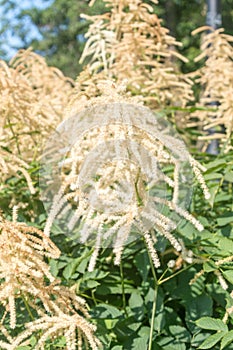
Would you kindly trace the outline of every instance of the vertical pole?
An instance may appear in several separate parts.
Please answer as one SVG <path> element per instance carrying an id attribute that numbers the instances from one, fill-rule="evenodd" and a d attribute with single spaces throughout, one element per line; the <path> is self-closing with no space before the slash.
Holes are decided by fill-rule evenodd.
<path id="1" fill-rule="evenodd" d="M 220 27 L 222 23 L 221 14 L 221 1 L 219 0 L 207 0 L 207 10 L 206 23 L 207 25 L 212 27 L 212 28 L 216 29 Z M 207 149 L 207 153 L 211 154 L 216 155 L 219 153 L 219 147 L 218 140 L 212 140 L 209 145 Z M 215 133 L 214 129 L 209 129 L 208 131 L 209 135 L 211 135 Z M 218 102 L 217 101 L 210 104 L 213 106 L 217 106 Z"/>
<path id="2" fill-rule="evenodd" d="M 221 16 L 221 4 L 220 0 L 207 0 L 207 12 L 206 23 L 207 25 L 212 27 L 215 29 L 219 28 L 220 27 L 222 23 Z"/>

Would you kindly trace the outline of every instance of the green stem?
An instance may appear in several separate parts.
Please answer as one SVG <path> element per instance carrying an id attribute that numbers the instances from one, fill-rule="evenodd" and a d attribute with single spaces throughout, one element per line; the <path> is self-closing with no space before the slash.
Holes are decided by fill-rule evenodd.
<path id="1" fill-rule="evenodd" d="M 94 296 L 94 298 L 93 300 L 93 296 L 87 295 L 89 294 L 82 293 L 78 294 L 81 296 L 79 297 L 82 297 L 86 299 L 91 299 L 89 300 L 95 301 L 93 302 L 97 305 L 98 303 L 102 303 L 104 301 L 101 299 L 99 299 Z M 88 303 L 87 306 L 88 310 L 90 310 L 89 305 L 88 307 Z"/>
<path id="2" fill-rule="evenodd" d="M 34 317 L 29 306 L 27 301 L 23 293 L 21 294 L 22 296 L 22 298 L 27 310 L 30 317 L 31 317 L 32 321 L 34 321 Z"/>
<path id="3" fill-rule="evenodd" d="M 150 334 L 149 339 L 148 350 L 151 350 L 152 348 L 154 325 L 156 312 L 156 308 L 158 291 L 158 283 L 155 270 L 152 259 L 151 258 L 149 250 L 148 253 L 150 261 L 151 268 L 153 277 L 154 277 L 154 297 L 152 311 L 151 319 Z"/>
<path id="4" fill-rule="evenodd" d="M 126 307 L 126 300 L 125 291 L 124 276 L 123 271 L 122 262 L 120 262 L 120 273 L 121 279 L 122 295 L 122 301 L 123 307 L 126 317 L 128 317 L 128 315 Z"/>
<path id="5" fill-rule="evenodd" d="M 158 280 L 158 284 L 160 284 L 161 279 L 162 280 L 169 270 L 169 268 L 167 267 Z"/>
<path id="6" fill-rule="evenodd" d="M 140 196 L 138 189 L 138 183 L 140 175 L 140 169 L 139 172 L 138 172 L 135 184 L 135 189 L 138 205 L 138 206 L 142 206 L 143 205 L 143 201 L 141 197 Z"/>
<path id="7" fill-rule="evenodd" d="M 160 285 L 169 280 L 178 275 L 184 271 L 195 265 L 194 263 L 189 265 L 188 265 L 184 268 L 183 269 L 176 272 L 166 278 L 162 279 L 160 278 L 158 282 L 159 286 Z"/>
<path id="8" fill-rule="evenodd" d="M 95 306 L 97 306 L 97 302 L 95 297 L 95 293 L 93 289 L 92 288 L 91 295 L 92 293 L 92 298 L 95 304 Z"/>
<path id="9" fill-rule="evenodd" d="M 152 312 L 151 321 L 150 334 L 149 341 L 148 350 L 151 350 L 152 349 L 153 333 L 154 329 L 154 325 L 156 310 L 157 297 L 158 291 L 158 285 L 156 285 L 154 291 L 154 296 Z"/>

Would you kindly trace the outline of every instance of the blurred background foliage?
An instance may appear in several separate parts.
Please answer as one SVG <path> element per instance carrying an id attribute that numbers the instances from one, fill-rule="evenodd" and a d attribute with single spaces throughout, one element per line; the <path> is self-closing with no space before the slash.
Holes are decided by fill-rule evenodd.
<path id="1" fill-rule="evenodd" d="M 1 18 L 0 33 L 1 37 L 0 44 L 0 54 L 2 58 L 7 60 L 9 53 L 14 52 L 20 48 L 25 48 L 32 46 L 33 50 L 45 57 L 49 65 L 55 66 L 62 70 L 65 75 L 75 78 L 82 69 L 82 67 L 79 63 L 79 59 L 83 49 L 85 40 L 84 35 L 86 33 L 89 23 L 79 16 L 83 13 L 90 15 L 99 14 L 105 12 L 103 0 L 97 0 L 92 8 L 86 0 L 42 0 L 38 1 L 0 0 L 0 14 Z M 155 10 L 159 17 L 163 19 L 165 26 L 169 28 L 172 35 L 179 41 L 183 42 L 183 47 L 179 49 L 182 54 L 190 60 L 188 64 L 181 66 L 185 73 L 196 69 L 196 64 L 192 61 L 198 52 L 200 37 L 191 37 L 191 31 L 205 24 L 206 18 L 206 0 L 160 0 L 158 5 L 155 6 Z M 232 20 L 233 14 L 233 0 L 221 0 L 222 25 L 227 33 L 233 34 Z"/>

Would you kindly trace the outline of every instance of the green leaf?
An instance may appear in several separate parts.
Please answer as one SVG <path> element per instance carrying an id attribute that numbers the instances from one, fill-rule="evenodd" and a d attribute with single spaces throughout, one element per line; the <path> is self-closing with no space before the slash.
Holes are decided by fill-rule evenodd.
<path id="1" fill-rule="evenodd" d="M 35 346 L 37 342 L 37 338 L 34 336 L 33 335 L 30 339 L 30 344 L 33 346 Z"/>
<path id="2" fill-rule="evenodd" d="M 206 339 L 205 340 L 199 347 L 199 349 L 211 349 L 216 343 L 220 341 L 223 336 L 224 336 L 225 332 L 219 332 L 217 333 L 216 333 L 210 336 Z"/>
<path id="3" fill-rule="evenodd" d="M 54 344 L 54 348 L 60 348 L 64 349 L 66 344 L 66 340 L 65 336 L 61 336 L 63 337 L 58 338 Z"/>
<path id="4" fill-rule="evenodd" d="M 225 270 L 227 271 L 222 271 L 223 276 L 228 280 L 226 281 L 229 281 L 232 285 L 233 283 L 233 270 Z"/>
<path id="5" fill-rule="evenodd" d="M 169 325 L 169 330 L 172 336 L 179 340 L 181 342 L 190 342 L 191 338 L 191 336 L 189 332 L 188 332 L 186 328 L 178 325 L 171 325 L 170 327 Z"/>
<path id="6" fill-rule="evenodd" d="M 59 271 L 58 266 L 58 262 L 55 260 L 51 259 L 49 263 L 50 267 L 50 271 L 53 276 L 55 277 L 57 276 Z"/>
<path id="7" fill-rule="evenodd" d="M 145 335 L 143 337 L 137 338 L 134 339 L 132 345 L 131 349 L 134 350 L 140 350 L 145 349 L 147 348 L 148 340 L 149 336 Z"/>
<path id="8" fill-rule="evenodd" d="M 60 271 L 61 268 L 62 270 L 64 266 L 65 267 L 67 265 L 67 261 L 58 261 L 57 264 L 57 266 Z"/>
<path id="9" fill-rule="evenodd" d="M 216 266 L 214 262 L 212 261 L 208 261 L 209 262 L 206 262 L 203 264 L 203 268 L 205 272 L 211 272 L 215 270 L 216 270 Z"/>
<path id="10" fill-rule="evenodd" d="M 198 232 L 196 228 L 189 222 L 182 220 L 181 220 L 178 225 L 177 229 L 179 233 L 180 233 L 185 237 L 189 238 L 191 240 L 195 238 Z"/>
<path id="11" fill-rule="evenodd" d="M 226 305 L 226 299 L 228 294 L 229 296 L 229 293 L 220 286 L 218 281 L 214 282 L 216 283 L 211 282 L 211 283 L 206 284 L 206 290 L 208 293 L 212 298 L 218 305 L 225 309 Z M 233 299 L 232 300 L 233 302 Z"/>
<path id="12" fill-rule="evenodd" d="M 157 340 L 156 338 L 157 343 L 160 345 L 163 350 L 186 350 L 187 348 L 185 344 L 186 343 L 182 343 L 178 340 L 171 337 L 166 336 L 165 338 L 164 335 L 163 335 L 161 339 Z"/>
<path id="13" fill-rule="evenodd" d="M 91 288 L 90 289 L 97 287 L 99 284 L 100 286 L 100 283 L 94 280 L 88 280 L 86 283 L 87 288 Z"/>
<path id="14" fill-rule="evenodd" d="M 123 343 L 125 339 L 131 338 L 133 333 L 134 335 L 141 326 L 141 322 L 140 321 L 136 321 L 135 323 L 135 318 L 132 316 L 122 320 L 120 319 L 117 324 L 115 328 L 115 332 L 121 344 L 122 343 Z"/>
<path id="15" fill-rule="evenodd" d="M 215 198 L 219 190 L 219 182 L 211 186 L 209 186 L 210 198 L 208 200 L 209 204 L 210 202 L 211 207 L 213 207 L 215 200 Z"/>
<path id="16" fill-rule="evenodd" d="M 144 308 L 143 306 L 144 302 L 139 292 L 135 291 L 131 294 L 131 295 L 129 299 L 129 306 L 130 308 L 133 312 L 136 318 L 136 319 L 141 320 L 144 315 Z"/>
<path id="17" fill-rule="evenodd" d="M 118 319 L 105 319 L 104 322 L 106 326 L 107 329 L 111 329 L 115 327 L 115 326 L 118 321 Z"/>
<path id="18" fill-rule="evenodd" d="M 144 282 L 145 281 L 147 280 L 148 273 L 150 269 L 150 263 L 147 251 L 145 250 L 144 250 L 140 252 L 135 256 L 135 265 L 137 268 Z"/>
<path id="19" fill-rule="evenodd" d="M 231 211 L 232 212 L 228 212 L 222 216 L 218 217 L 217 222 L 218 226 L 224 226 L 230 223 L 233 223 L 233 212 Z"/>
<path id="20" fill-rule="evenodd" d="M 207 164 L 205 164 L 206 169 L 207 169 L 206 173 L 210 171 L 209 170 L 213 171 L 213 169 L 221 168 L 220 169 L 223 167 L 226 167 L 226 160 L 224 159 L 218 159 L 216 160 L 215 160 Z"/>
<path id="21" fill-rule="evenodd" d="M 192 340 L 191 341 L 192 349 L 195 348 L 195 349 L 199 347 L 206 339 L 206 338 L 210 336 L 212 334 L 201 332 L 199 333 L 197 333 L 193 334 Z"/>
<path id="22" fill-rule="evenodd" d="M 226 192 L 222 192 L 218 194 L 217 195 L 215 199 L 215 206 L 216 204 L 216 203 L 223 202 L 229 202 L 232 198 L 232 194 L 224 193 Z"/>
<path id="23" fill-rule="evenodd" d="M 102 303 L 101 303 L 96 306 L 96 307 L 92 309 L 92 311 L 94 314 L 94 316 L 92 317 L 99 319 L 97 318 L 108 319 L 114 319 L 122 316 L 122 312 L 120 311 L 114 306 Z"/>
<path id="24" fill-rule="evenodd" d="M 143 300 L 139 292 L 135 291 L 131 294 L 129 301 L 129 305 L 131 309 L 137 308 L 143 306 Z"/>
<path id="25" fill-rule="evenodd" d="M 103 295 L 116 294 L 121 294 L 122 292 L 122 288 L 121 284 L 114 281 L 115 282 L 107 280 L 106 279 L 105 283 L 100 283 L 102 284 L 97 287 L 97 294 Z M 134 287 L 125 282 L 125 293 L 127 293 L 131 294 L 135 289 Z"/>
<path id="26" fill-rule="evenodd" d="M 226 237 L 221 237 L 218 242 L 218 245 L 221 250 L 228 253 L 233 254 L 233 241 L 230 239 Z"/>
<path id="27" fill-rule="evenodd" d="M 187 325 L 189 329 L 192 333 L 194 333 L 199 330 L 198 329 L 196 323 L 193 321 L 199 319 L 204 316 L 211 316 L 213 311 L 213 301 L 207 294 L 203 293 L 203 294 L 197 297 L 192 298 L 191 300 L 187 300 L 187 301 L 185 305 L 186 309 L 186 317 L 185 317 Z M 203 289 L 203 284 L 202 287 Z"/>
<path id="28" fill-rule="evenodd" d="M 230 171 L 226 173 L 224 177 L 225 180 L 229 182 L 233 182 L 233 171 Z"/>
<path id="29" fill-rule="evenodd" d="M 210 317 L 203 317 L 196 321 L 197 326 L 204 329 L 220 331 L 226 332 L 228 331 L 228 327 L 223 322 L 221 319 L 217 319 Z"/>
<path id="30" fill-rule="evenodd" d="M 213 172 L 209 173 L 204 175 L 205 180 L 211 180 L 218 179 L 222 178 L 223 175 L 220 173 L 211 173 Z"/>
<path id="31" fill-rule="evenodd" d="M 148 327 L 142 327 L 137 334 L 132 337 L 131 337 L 124 342 L 124 349 L 128 349 L 137 350 L 147 349 L 148 341 L 149 340 L 150 328 Z"/>
<path id="32" fill-rule="evenodd" d="M 104 278 L 110 273 L 108 272 L 101 271 L 97 269 L 93 270 L 95 271 L 90 272 L 86 272 L 83 277 L 83 280 L 88 280 L 92 279 L 99 280 Z"/>
<path id="33" fill-rule="evenodd" d="M 68 280 L 69 279 L 70 279 L 75 271 L 77 266 L 77 262 L 75 258 L 74 260 L 73 260 L 69 263 L 68 263 L 63 272 L 63 277 Z"/>
<path id="34" fill-rule="evenodd" d="M 224 336 L 222 339 L 221 344 L 221 348 L 220 348 L 221 350 L 228 345 L 233 342 L 233 330 L 230 331 L 225 335 Z"/>
<path id="35" fill-rule="evenodd" d="M 85 273 L 85 271 L 89 262 L 90 258 L 88 255 L 87 257 L 83 258 L 79 265 L 77 267 L 76 271 L 80 273 Z"/>
<path id="36" fill-rule="evenodd" d="M 165 325 L 165 321 L 164 304 L 164 296 L 162 290 L 163 289 L 159 289 L 157 293 L 156 302 L 156 316 L 154 322 L 154 330 L 156 330 L 159 334 Z M 150 320 L 155 296 L 155 292 L 154 288 L 150 287 L 145 297 L 145 303 Z"/>

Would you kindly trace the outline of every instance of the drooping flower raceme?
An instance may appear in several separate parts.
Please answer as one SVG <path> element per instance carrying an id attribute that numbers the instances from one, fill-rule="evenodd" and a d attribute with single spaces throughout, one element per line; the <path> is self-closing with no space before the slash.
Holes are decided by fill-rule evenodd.
<path id="1" fill-rule="evenodd" d="M 35 192 L 28 170 L 30 162 L 35 159 L 37 154 L 43 147 L 43 143 L 47 138 L 48 134 L 62 121 L 63 111 L 68 101 L 69 94 L 72 90 L 73 80 L 66 77 L 56 68 L 48 66 L 44 58 L 32 52 L 32 49 L 19 51 L 8 64 L 0 59 L 0 111 L 1 115 L 0 122 L 0 177 L 2 182 L 9 178 L 13 175 L 19 177 L 22 173 L 25 178 L 31 193 Z"/>
<path id="2" fill-rule="evenodd" d="M 189 120 L 186 125 L 193 127 L 200 127 L 206 134 L 199 138 L 205 141 L 205 149 L 210 141 L 214 139 L 218 139 L 221 146 L 225 143 L 225 152 L 232 148 L 231 141 L 233 133 L 233 49 L 232 44 L 233 40 L 233 36 L 224 33 L 223 28 L 215 30 L 210 27 L 202 27 L 195 30 L 193 33 L 194 34 L 208 30 L 204 37 L 201 47 L 201 54 L 194 60 L 199 61 L 204 58 L 205 62 L 203 66 L 193 74 L 197 83 L 200 83 L 203 88 L 197 106 L 200 108 L 188 116 Z"/>
<path id="3" fill-rule="evenodd" d="M 172 131 L 167 125 L 160 122 L 158 117 L 148 108 L 143 106 L 119 93 L 112 83 L 106 82 L 99 97 L 89 100 L 79 113 L 68 119 L 59 126 L 56 133 L 51 137 L 44 155 L 41 177 L 41 184 L 44 194 L 44 198 L 49 214 L 44 232 L 49 236 L 54 220 L 62 226 L 62 230 L 76 237 L 82 243 L 94 246 L 94 250 L 89 267 L 90 271 L 94 268 L 100 247 L 112 246 L 115 254 L 115 264 L 119 264 L 124 245 L 142 235 L 147 244 L 156 268 L 160 264 L 154 245 L 157 234 L 163 235 L 177 251 L 182 249 L 178 239 L 171 233 L 176 227 L 178 220 L 183 217 L 193 223 L 198 230 L 202 230 L 202 226 L 186 209 L 193 172 L 197 178 L 207 198 L 209 194 L 201 174 L 203 168 L 190 155 L 186 149 L 184 143 L 172 135 Z"/>
<path id="4" fill-rule="evenodd" d="M 5 220 L 0 215 L 0 276 L 1 280 L 0 293 L 0 302 L 6 306 L 10 313 L 10 324 L 13 329 L 16 323 L 15 303 L 15 299 L 19 297 L 23 293 L 24 295 L 39 296 L 41 291 L 45 285 L 45 277 L 52 283 L 54 279 L 49 270 L 49 266 L 43 260 L 44 256 L 55 258 L 59 257 L 60 253 L 59 249 L 54 245 L 52 241 L 39 230 L 33 227 L 29 227 L 22 223 L 12 222 Z"/>
<path id="5" fill-rule="evenodd" d="M 137 95 L 142 95 L 145 102 L 150 108 L 157 109 L 170 105 L 183 107 L 193 99 L 192 82 L 189 78 L 180 72 L 176 63 L 176 58 L 187 63 L 187 59 L 177 52 L 176 47 L 183 45 L 169 34 L 169 30 L 162 26 L 162 21 L 154 12 L 154 8 L 158 4 L 157 0 L 146 1 L 140 0 L 104 0 L 106 10 L 103 14 L 91 16 L 82 15 L 86 20 L 91 21 L 88 31 L 85 35 L 87 39 L 80 62 L 88 63 L 87 69 L 86 73 L 91 72 L 93 79 L 101 73 L 108 79 L 116 79 L 118 84 L 127 78 L 127 89 Z M 83 86 L 89 85 L 85 80 Z"/>
<path id="6" fill-rule="evenodd" d="M 88 321 L 89 315 L 84 300 L 75 294 L 75 291 L 61 285 L 59 280 L 52 276 L 49 266 L 43 258 L 46 257 L 57 259 L 60 255 L 60 251 L 52 241 L 41 231 L 34 227 L 30 227 L 23 223 L 17 222 L 17 210 L 13 210 L 13 222 L 4 219 L 0 213 L 0 276 L 1 280 L 0 291 L 0 302 L 5 309 L 0 324 L 1 337 L 0 342 L 0 349 L 13 350 L 21 346 L 25 346 L 29 345 L 32 334 L 36 335 L 37 343 L 34 348 L 40 350 L 45 349 L 46 342 L 63 336 L 65 338 L 64 349 L 69 350 L 83 349 L 83 343 L 86 349 L 90 348 L 96 350 L 100 348 L 100 343 L 94 334 L 96 328 Z M 29 314 L 33 320 L 23 325 L 21 333 L 11 335 L 10 330 L 5 325 L 8 321 L 8 313 L 10 329 L 14 329 L 22 316 L 18 314 L 21 299 L 24 303 Z"/>

